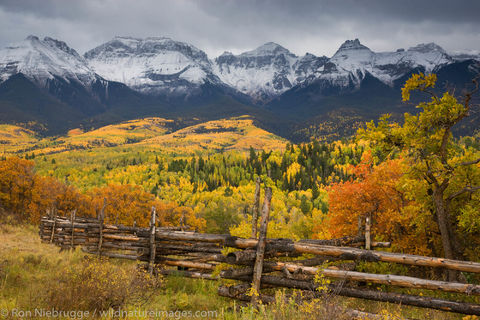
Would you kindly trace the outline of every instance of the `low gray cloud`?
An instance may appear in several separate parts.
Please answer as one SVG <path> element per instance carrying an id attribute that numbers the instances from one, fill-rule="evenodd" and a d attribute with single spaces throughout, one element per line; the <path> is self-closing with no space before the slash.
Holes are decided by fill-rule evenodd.
<path id="1" fill-rule="evenodd" d="M 252 49 L 268 41 L 277 42 L 299 55 L 309 52 L 319 55 L 331 56 L 342 42 L 348 39 L 358 38 L 374 51 L 387 51 L 402 47 L 407 48 L 422 42 L 435 42 L 449 51 L 480 50 L 480 20 L 478 16 L 480 9 L 480 0 L 447 0 L 405 0 L 401 1 L 373 0 L 263 0 L 85 0 L 81 1 L 67 0 L 0 0 L 0 47 L 22 39 L 29 35 L 50 36 L 63 40 L 82 53 L 118 35 L 125 35 L 141 37 L 154 36 L 167 36 L 176 40 L 188 42 L 207 52 L 212 59 L 226 50 L 236 53 Z"/>

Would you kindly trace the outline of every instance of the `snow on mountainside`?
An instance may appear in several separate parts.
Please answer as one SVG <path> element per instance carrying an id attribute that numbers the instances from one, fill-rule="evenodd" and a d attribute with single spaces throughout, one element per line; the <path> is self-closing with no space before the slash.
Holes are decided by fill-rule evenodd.
<path id="1" fill-rule="evenodd" d="M 95 80 L 100 80 L 108 88 L 108 83 L 104 79 L 123 83 L 132 89 L 148 94 L 158 94 L 188 96 L 202 93 L 203 84 L 234 88 L 229 92 L 235 94 L 235 90 L 250 96 L 256 101 L 264 103 L 298 85 L 306 85 L 316 80 L 325 88 L 335 87 L 349 90 L 357 88 L 368 73 L 391 87 L 395 81 L 417 67 L 430 73 L 445 65 L 468 59 L 479 59 L 478 55 L 449 55 L 440 47 L 434 43 L 420 44 L 407 50 L 401 49 L 394 52 L 374 52 L 364 45 L 357 39 L 345 41 L 331 58 L 323 56 L 319 57 L 309 53 L 299 57 L 280 45 L 269 42 L 253 50 L 236 55 L 226 52 L 213 61 L 209 60 L 206 53 L 189 44 L 162 37 L 152 37 L 143 39 L 128 37 L 117 37 L 87 52 L 83 57 L 63 42 L 47 37 L 42 40 L 34 36 L 29 36 L 23 41 L 0 50 L 0 82 L 4 81 L 14 74 L 21 73 L 42 87 L 52 87 L 54 78 L 62 78 L 68 83 L 72 81 L 80 82 L 84 87 L 90 87 Z"/>
<path id="2" fill-rule="evenodd" d="M 478 51 L 472 50 L 469 50 L 465 51 L 458 51 L 451 54 L 451 55 L 455 60 L 460 61 L 471 60 L 475 60 L 480 61 L 480 54 Z"/>
<path id="3" fill-rule="evenodd" d="M 329 82 L 334 85 L 343 86 L 353 86 L 357 87 L 365 76 L 367 72 L 386 84 L 392 85 L 395 80 L 401 77 L 411 70 L 418 67 L 424 68 L 426 72 L 431 72 L 436 68 L 443 65 L 454 62 L 453 58 L 448 55 L 442 48 L 433 43 L 418 45 L 407 50 L 400 49 L 395 52 L 385 52 L 375 53 L 355 39 L 356 40 L 348 40 L 340 46 L 338 50 L 325 66 L 321 74 L 318 78 Z"/>
<path id="4" fill-rule="evenodd" d="M 214 71 L 222 81 L 232 87 L 261 101 L 277 96 L 296 85 L 308 83 L 312 80 L 322 81 L 324 87 L 334 87 L 356 89 L 368 73 L 390 86 L 398 79 L 413 69 L 418 67 L 422 68 L 427 72 L 433 72 L 436 68 L 456 61 L 440 47 L 433 43 L 418 45 L 407 50 L 400 49 L 395 52 L 373 52 L 356 39 L 345 41 L 331 59 L 324 56 L 318 57 L 308 53 L 302 57 L 297 56 L 281 46 L 271 42 L 251 51 L 236 55 L 227 52 L 215 59 Z"/>
<path id="5" fill-rule="evenodd" d="M 89 51 L 84 55 L 92 69 L 101 76 L 108 80 L 121 82 L 134 89 L 146 93 L 186 93 L 187 90 L 207 82 L 215 83 L 219 82 L 218 78 L 211 73 L 211 64 L 206 54 L 202 51 L 189 44 L 162 37 L 152 37 L 143 39 L 128 37 L 115 37 L 114 39 Z"/>
<path id="6" fill-rule="evenodd" d="M 23 41 L 8 46 L 0 50 L 0 83 L 6 80 L 11 76 L 20 73 L 24 74 L 29 79 L 43 87 L 47 85 L 48 81 L 59 77 L 68 82 L 73 81 L 78 81 L 84 86 L 89 86 L 92 82 L 96 80 L 96 75 L 88 66 L 86 62 L 76 51 L 72 49 L 64 42 L 47 37 L 42 40 L 35 36 L 29 36 Z"/>
<path id="7" fill-rule="evenodd" d="M 316 72 L 328 58 L 324 57 L 317 57 L 311 54 L 302 57 L 298 57 L 283 47 L 273 42 L 269 42 L 253 50 L 237 55 L 227 52 L 216 58 L 213 66 L 215 74 L 225 83 L 241 92 L 249 95 L 258 100 L 266 100 L 283 92 L 291 88 L 298 83 L 305 80 Z"/>

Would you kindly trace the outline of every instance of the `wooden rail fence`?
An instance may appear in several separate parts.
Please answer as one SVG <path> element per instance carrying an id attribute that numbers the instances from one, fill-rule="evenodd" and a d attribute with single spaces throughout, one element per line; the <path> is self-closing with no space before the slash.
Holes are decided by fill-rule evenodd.
<path id="1" fill-rule="evenodd" d="M 304 290 L 304 297 L 314 297 L 320 294 L 314 279 L 317 274 L 333 280 L 327 289 L 338 295 L 415 306 L 472 315 L 480 315 L 480 304 L 462 302 L 423 296 L 364 289 L 355 285 L 360 282 L 377 284 L 392 287 L 435 290 L 466 295 L 480 296 L 480 285 L 433 280 L 390 274 L 376 274 L 354 271 L 354 261 L 374 262 L 379 261 L 406 265 L 448 269 L 480 274 L 480 263 L 365 249 L 361 247 L 382 248 L 390 245 L 384 242 L 371 242 L 368 236 L 360 235 L 330 240 L 308 240 L 272 239 L 266 238 L 270 210 L 271 190 L 267 187 L 265 201 L 261 209 L 256 195 L 254 209 L 261 211 L 261 221 L 257 240 L 257 225 L 252 226 L 252 238 L 243 238 L 219 234 L 210 234 L 182 231 L 178 228 L 156 226 L 156 211 L 152 208 L 149 228 L 108 224 L 104 223 L 104 207 L 96 218 L 78 217 L 73 211 L 70 218 L 58 216 L 42 217 L 39 232 L 42 241 L 52 243 L 64 249 L 80 246 L 87 253 L 108 257 L 144 261 L 150 273 L 156 272 L 166 275 L 174 274 L 188 277 L 214 280 L 219 278 L 239 280 L 242 284 L 228 287 L 220 286 L 218 291 L 220 295 L 241 300 L 247 300 L 255 304 L 259 301 L 271 302 L 273 297 L 261 293 L 263 287 L 280 287 Z M 337 266 L 323 267 L 325 261 L 337 261 Z M 237 250 L 223 255 L 224 248 L 233 248 Z M 214 273 L 223 263 L 222 271 Z M 315 257 L 304 258 L 305 253 Z M 259 293 L 248 295 L 247 291 Z"/>

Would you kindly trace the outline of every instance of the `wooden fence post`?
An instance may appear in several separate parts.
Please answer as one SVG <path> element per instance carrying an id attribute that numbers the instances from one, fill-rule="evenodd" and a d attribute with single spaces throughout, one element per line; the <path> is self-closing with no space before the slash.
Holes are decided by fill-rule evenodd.
<path id="1" fill-rule="evenodd" d="M 106 198 L 104 198 L 104 200 L 102 208 L 97 218 L 98 218 L 99 228 L 99 240 L 97 250 L 97 254 L 100 255 L 101 255 L 101 251 L 103 243 L 103 227 L 105 214 L 105 210 L 107 203 Z"/>
<path id="2" fill-rule="evenodd" d="M 263 270 L 263 266 L 266 243 L 266 238 L 267 230 L 269 219 L 270 207 L 272 195 L 272 189 L 268 186 L 265 190 L 265 196 L 261 218 L 259 238 L 257 246 L 256 257 L 254 268 L 252 286 L 252 294 L 251 301 L 254 307 L 256 307 L 258 303 L 260 291 L 261 278 Z"/>
<path id="3" fill-rule="evenodd" d="M 260 196 L 261 178 L 257 177 L 256 181 L 256 185 L 254 198 L 254 202 L 252 210 L 252 233 L 251 238 L 256 238 L 257 236 L 257 223 L 260 204 Z"/>
<path id="4" fill-rule="evenodd" d="M 151 211 L 150 232 L 150 257 L 149 261 L 148 272 L 153 275 L 153 270 L 155 261 L 156 251 L 155 235 L 156 229 L 156 210 L 154 206 L 153 205 Z"/>
<path id="5" fill-rule="evenodd" d="M 74 247 L 74 223 L 77 209 L 74 209 L 71 214 L 71 245 L 71 249 L 75 248 Z"/>
<path id="6" fill-rule="evenodd" d="M 365 222 L 365 249 L 367 250 L 371 250 L 371 215 L 370 213 L 366 215 Z"/>
<path id="7" fill-rule="evenodd" d="M 53 243 L 53 238 L 55 235 L 55 226 L 57 223 L 57 216 L 52 214 L 53 218 L 52 234 L 50 236 L 50 243 Z M 53 209 L 52 212 L 53 214 Z"/>

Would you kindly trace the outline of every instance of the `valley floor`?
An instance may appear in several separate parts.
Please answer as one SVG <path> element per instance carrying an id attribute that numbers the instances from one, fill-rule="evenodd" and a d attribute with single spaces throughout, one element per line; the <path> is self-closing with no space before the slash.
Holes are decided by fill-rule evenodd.
<path id="1" fill-rule="evenodd" d="M 4 222 L 0 226 L 0 303 L 1 317 L 13 319 L 28 318 L 42 318 L 34 313 L 35 309 L 45 312 L 53 310 L 82 310 L 83 314 L 74 314 L 77 318 L 87 315 L 106 319 L 117 318 L 121 310 L 120 318 L 154 318 L 144 313 L 152 310 L 165 319 L 213 318 L 222 319 L 319 319 L 349 319 L 341 312 L 346 307 L 384 315 L 381 319 L 462 319 L 462 317 L 454 314 L 344 298 L 330 297 L 329 302 L 319 301 L 298 306 L 293 303 L 283 303 L 281 298 L 273 305 L 262 307 L 255 313 L 252 308 L 242 306 L 237 302 L 220 297 L 216 293 L 219 282 L 189 279 L 178 277 L 169 277 L 159 280 L 139 271 L 134 262 L 115 260 L 100 260 L 86 255 L 79 250 L 59 252 L 58 248 L 52 245 L 41 243 L 37 234 L 37 227 L 30 225 L 13 225 Z M 107 314 L 101 314 L 98 310 L 106 310 Z M 27 313 L 32 311 L 32 317 Z"/>

